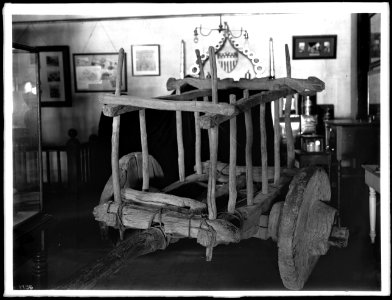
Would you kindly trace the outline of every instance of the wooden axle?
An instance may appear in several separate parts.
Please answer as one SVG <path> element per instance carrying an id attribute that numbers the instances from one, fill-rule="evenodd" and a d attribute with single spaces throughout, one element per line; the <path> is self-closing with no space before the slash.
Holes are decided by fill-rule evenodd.
<path id="1" fill-rule="evenodd" d="M 265 240 L 271 238 L 273 241 L 278 242 L 279 236 L 279 227 L 282 216 L 282 211 L 284 203 L 283 201 L 279 201 L 274 204 L 271 209 L 269 215 L 261 215 L 260 218 L 259 227 L 256 234 L 253 236 Z M 329 246 L 333 246 L 341 248 L 347 246 L 349 232 L 346 227 L 341 227 L 333 225 L 327 241 Z M 330 211 L 331 207 L 320 201 L 320 207 L 325 206 L 316 214 L 320 215 L 324 215 L 324 211 Z"/>

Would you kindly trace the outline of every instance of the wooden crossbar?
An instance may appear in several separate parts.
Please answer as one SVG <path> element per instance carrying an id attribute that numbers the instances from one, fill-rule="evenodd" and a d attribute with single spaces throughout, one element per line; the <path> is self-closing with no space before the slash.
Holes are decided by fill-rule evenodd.
<path id="1" fill-rule="evenodd" d="M 274 91 L 266 91 L 258 93 L 249 97 L 238 100 L 235 105 L 237 109 L 235 113 L 229 116 L 225 116 L 214 114 L 213 112 L 207 113 L 203 116 L 200 117 L 200 124 L 201 128 L 206 129 L 211 128 L 217 126 L 222 123 L 229 120 L 233 117 L 241 113 L 251 109 L 251 108 L 261 104 L 271 102 L 279 98 L 284 97 L 295 93 L 295 91 L 290 89 L 281 89 Z"/>
<path id="2" fill-rule="evenodd" d="M 138 107 L 139 109 L 143 108 L 174 111 L 203 112 L 205 113 L 210 112 L 216 114 L 229 116 L 233 115 L 237 113 L 238 114 L 236 106 L 230 104 L 224 103 L 214 103 L 202 101 L 175 101 L 141 97 L 137 96 L 125 95 L 118 96 L 111 94 L 104 94 L 100 100 L 101 104 L 111 104 L 131 106 Z"/>
<path id="3" fill-rule="evenodd" d="M 311 95 L 321 91 L 325 89 L 325 83 L 316 77 L 310 77 L 306 79 L 288 78 L 280 78 L 272 79 L 265 77 L 266 78 L 243 79 L 236 81 L 230 78 L 222 79 L 217 81 L 217 90 L 226 89 L 232 89 L 234 88 L 252 90 L 274 90 L 278 87 L 282 88 L 287 87 L 293 89 L 300 94 Z M 209 79 L 193 78 L 189 78 L 179 79 L 169 78 L 167 82 L 167 90 L 174 90 L 186 84 L 188 84 L 198 89 L 211 89 L 211 82 Z"/>

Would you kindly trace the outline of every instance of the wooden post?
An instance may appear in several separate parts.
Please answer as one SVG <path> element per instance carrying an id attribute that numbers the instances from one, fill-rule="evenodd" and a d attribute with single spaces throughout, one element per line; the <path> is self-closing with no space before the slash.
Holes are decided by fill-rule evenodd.
<path id="1" fill-rule="evenodd" d="M 293 168 L 294 166 L 295 155 L 294 146 L 294 139 L 291 125 L 290 114 L 292 102 L 292 95 L 287 95 L 286 97 L 285 110 L 285 131 L 286 135 L 287 153 L 287 168 Z M 291 79 L 291 72 L 290 55 L 287 43 L 285 46 L 286 62 L 287 77 Z"/>
<path id="2" fill-rule="evenodd" d="M 246 164 L 247 196 L 247 205 L 253 205 L 253 196 L 254 192 L 253 185 L 253 166 L 252 157 L 253 135 L 253 127 L 252 120 L 251 109 L 249 109 L 244 112 L 245 117 L 246 137 L 246 146 L 245 150 L 246 160 Z M 245 99 L 249 97 L 249 91 L 244 89 L 243 95 Z"/>
<path id="3" fill-rule="evenodd" d="M 264 194 L 268 194 L 268 165 L 267 161 L 268 161 L 266 141 L 266 137 L 265 116 L 265 103 L 261 103 L 263 104 L 260 104 L 260 130 L 261 152 L 261 158 L 262 180 L 262 193 Z"/>
<path id="4" fill-rule="evenodd" d="M 114 201 L 117 203 L 121 203 L 120 183 L 119 160 L 119 140 L 120 120 L 120 116 L 114 116 L 112 124 L 112 138 L 111 142 L 112 142 L 111 156 L 112 176 L 113 181 Z M 124 50 L 122 47 L 119 51 L 118 64 L 116 80 L 115 96 L 121 96 L 121 80 L 124 55 Z"/>
<path id="5" fill-rule="evenodd" d="M 236 171 L 237 149 L 237 133 L 236 116 L 230 120 L 230 155 L 229 178 L 229 194 L 228 209 L 227 207 L 228 212 L 233 214 L 235 210 L 237 194 L 236 183 Z M 230 97 L 230 104 L 235 104 L 236 100 L 236 96 L 231 94 Z"/>
<path id="6" fill-rule="evenodd" d="M 196 174 L 202 174 L 201 153 L 201 131 L 199 119 L 200 119 L 200 113 L 198 112 L 194 112 L 195 124 L 195 158 Z M 197 48 L 195 51 L 197 59 L 197 62 L 199 66 L 200 70 L 200 76 L 199 74 L 200 79 L 205 79 L 203 66 L 200 55 L 200 52 Z M 204 97 L 203 100 L 208 102 L 208 97 Z M 197 99 L 194 100 L 197 101 Z"/>
<path id="7" fill-rule="evenodd" d="M 142 159 L 142 173 L 143 179 L 142 190 L 144 191 L 148 191 L 149 189 L 149 157 L 148 146 L 147 137 L 146 124 L 145 109 L 141 109 L 143 110 L 139 110 L 139 114 L 140 132 L 141 137 Z"/>
<path id="8" fill-rule="evenodd" d="M 274 166 L 275 164 L 274 173 L 274 184 L 277 184 L 280 178 L 280 128 L 279 115 L 280 103 L 280 99 L 277 100 L 273 102 L 274 106 Z"/>
<path id="9" fill-rule="evenodd" d="M 178 150 L 178 161 L 179 177 L 179 181 L 183 182 L 185 180 L 185 176 L 184 153 L 183 139 L 182 118 L 182 112 L 180 111 L 176 111 L 177 142 Z M 180 60 L 180 79 L 184 79 L 185 75 L 185 43 L 182 39 L 181 41 Z M 181 94 L 180 88 L 176 88 L 176 94 L 179 95 Z"/>
<path id="10" fill-rule="evenodd" d="M 202 173 L 201 154 L 201 130 L 199 120 L 199 112 L 194 112 L 195 126 L 195 160 L 196 174 L 201 175 Z M 197 101 L 197 99 L 194 100 Z"/>
<path id="11" fill-rule="evenodd" d="M 179 180 L 184 182 L 185 176 L 184 153 L 183 137 L 182 122 L 182 112 L 180 111 L 176 111 L 176 127 L 177 137 L 178 157 L 178 162 Z M 179 87 L 177 90 L 176 88 L 176 93 L 177 95 L 181 94 Z"/>
<path id="12" fill-rule="evenodd" d="M 220 127 L 216 126 L 210 129 L 209 145 L 210 147 L 210 168 L 208 186 L 207 202 L 208 208 L 208 216 L 210 220 L 216 219 L 217 213 L 215 198 L 216 178 L 217 161 L 218 143 L 218 138 L 219 128 Z M 212 100 L 214 104 L 218 103 L 217 77 L 216 60 L 215 55 L 215 51 L 214 47 L 209 47 L 209 54 L 211 74 Z M 212 246 L 206 248 L 206 260 L 211 262 L 213 248 Z"/>

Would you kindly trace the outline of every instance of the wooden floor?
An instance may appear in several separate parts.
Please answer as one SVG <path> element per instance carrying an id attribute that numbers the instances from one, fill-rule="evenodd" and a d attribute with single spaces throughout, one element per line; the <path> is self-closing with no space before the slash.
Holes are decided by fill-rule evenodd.
<path id="1" fill-rule="evenodd" d="M 151 294 L 158 291 L 173 291 L 180 294 L 195 290 L 194 295 L 208 295 L 214 291 L 228 292 L 232 295 L 251 293 L 287 292 L 280 278 L 278 266 L 278 246 L 271 240 L 261 240 L 252 237 L 237 244 L 221 245 L 214 248 L 212 262 L 205 262 L 205 248 L 196 243 L 194 239 L 183 239 L 167 248 L 129 261 L 115 274 L 98 282 L 91 292 L 106 291 L 134 294 L 138 291 Z M 370 244 L 368 218 L 368 190 L 361 177 L 343 180 L 342 202 L 342 224 L 350 229 L 348 247 L 343 249 L 331 248 L 325 256 L 321 257 L 302 292 L 366 291 L 379 291 L 381 287 L 380 265 L 380 240 L 378 236 L 375 244 Z M 89 188 L 80 194 L 78 198 L 73 198 L 64 192 L 45 194 L 46 209 L 54 217 L 45 230 L 45 250 L 47 254 L 48 276 L 42 287 L 49 293 L 54 291 L 59 284 L 65 282 L 85 266 L 94 262 L 112 249 L 112 241 L 102 241 L 97 223 L 92 216 L 93 207 L 98 204 L 100 191 Z M 36 238 L 32 236 L 15 248 L 14 289 L 19 290 L 34 286 L 34 277 L 31 270 L 33 265 L 31 247 Z"/>

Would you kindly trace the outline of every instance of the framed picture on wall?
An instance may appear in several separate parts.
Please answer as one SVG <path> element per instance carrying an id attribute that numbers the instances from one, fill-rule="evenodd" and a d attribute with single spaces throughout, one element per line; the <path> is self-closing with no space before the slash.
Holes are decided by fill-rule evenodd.
<path id="1" fill-rule="evenodd" d="M 293 59 L 336 59 L 337 39 L 337 35 L 318 35 L 316 36 L 293 36 Z"/>
<path id="2" fill-rule="evenodd" d="M 72 106 L 70 80 L 70 71 L 69 48 L 68 46 L 40 46 L 36 47 L 39 53 L 40 77 L 41 101 L 41 107 L 67 107 Z"/>
<path id="3" fill-rule="evenodd" d="M 131 45 L 132 61 L 132 76 L 160 76 L 160 45 Z"/>
<path id="4" fill-rule="evenodd" d="M 75 92 L 114 92 L 116 87 L 116 83 L 118 60 L 119 53 L 75 53 L 73 56 L 74 70 Z M 122 71 L 121 91 L 123 92 L 127 91 L 126 53 L 124 53 L 124 59 Z"/>

